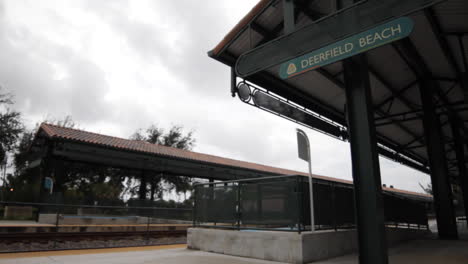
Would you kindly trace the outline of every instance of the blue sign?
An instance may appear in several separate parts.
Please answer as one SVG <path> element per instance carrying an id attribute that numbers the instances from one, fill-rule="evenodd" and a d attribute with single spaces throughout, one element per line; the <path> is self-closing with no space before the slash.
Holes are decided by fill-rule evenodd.
<path id="1" fill-rule="evenodd" d="M 409 36 L 413 29 L 414 25 L 413 21 L 407 17 L 402 17 L 371 29 L 326 46 L 319 49 L 296 58 L 284 63 L 280 65 L 279 75 L 283 80 L 324 66 L 344 59 L 367 51 L 403 38 Z"/>
<path id="2" fill-rule="evenodd" d="M 53 179 L 49 177 L 45 177 L 44 182 L 44 188 L 50 190 L 53 188 Z"/>

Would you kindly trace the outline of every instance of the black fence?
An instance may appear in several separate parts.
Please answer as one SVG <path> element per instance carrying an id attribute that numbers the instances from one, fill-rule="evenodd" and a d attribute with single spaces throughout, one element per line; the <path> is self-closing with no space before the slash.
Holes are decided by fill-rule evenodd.
<path id="1" fill-rule="evenodd" d="M 195 203 L 193 225 L 213 228 L 277 230 L 299 232 L 311 229 L 310 224 L 310 202 L 308 178 L 303 176 L 277 176 L 244 180 L 199 184 L 195 186 L 194 199 Z M 355 227 L 355 216 L 354 195 L 352 185 L 314 179 L 313 183 L 314 217 L 314 229 L 339 229 Z M 385 220 L 387 225 L 408 228 L 427 228 L 426 203 L 390 193 L 383 193 Z"/>

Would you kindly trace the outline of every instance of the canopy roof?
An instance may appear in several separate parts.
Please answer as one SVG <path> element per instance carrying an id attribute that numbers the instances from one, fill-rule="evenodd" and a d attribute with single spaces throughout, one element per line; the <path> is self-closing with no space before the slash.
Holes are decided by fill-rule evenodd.
<path id="1" fill-rule="evenodd" d="M 130 169 L 163 172 L 167 174 L 189 176 L 201 178 L 211 178 L 221 180 L 230 180 L 278 175 L 298 175 L 309 176 L 306 173 L 249 162 L 237 160 L 159 145 L 146 142 L 115 137 L 43 123 L 40 127 L 34 139 L 31 149 L 31 153 L 41 153 L 43 159 L 47 153 L 55 158 L 76 162 L 90 163 L 113 167 L 121 167 Z M 384 187 L 385 191 L 413 198 L 427 200 L 433 196 L 420 193 Z M 351 181 L 313 174 L 314 179 L 343 184 L 352 184 Z"/>
<path id="2" fill-rule="evenodd" d="M 414 30 L 408 38 L 366 52 L 369 65 L 372 97 L 380 154 L 426 173 L 429 171 L 427 151 L 423 131 L 421 102 L 418 89 L 423 89 L 419 81 L 429 75 L 436 83 L 438 91 L 437 103 L 446 144 L 446 153 L 451 175 L 457 174 L 452 135 L 450 128 L 449 115 L 455 116 L 461 122 L 468 122 L 468 109 L 465 104 L 461 76 L 467 71 L 466 66 L 468 47 L 468 0 L 447 0 L 426 9 L 408 15 L 414 22 Z M 309 71 L 283 81 L 278 75 L 279 64 L 250 76 L 244 80 L 318 114 L 325 121 L 346 130 L 345 109 L 345 95 L 342 63 L 338 62 L 313 71 Z M 209 52 L 209 56 L 232 67 L 241 54 L 283 35 L 283 9 L 281 0 L 261 0 L 226 36 L 214 49 Z M 335 1 L 328 0 L 298 1 L 296 3 L 296 29 L 303 27 L 336 12 Z"/>

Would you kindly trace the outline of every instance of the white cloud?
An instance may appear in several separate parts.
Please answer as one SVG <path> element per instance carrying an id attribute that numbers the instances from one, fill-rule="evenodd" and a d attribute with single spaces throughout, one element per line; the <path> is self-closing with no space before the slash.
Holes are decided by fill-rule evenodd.
<path id="1" fill-rule="evenodd" d="M 48 117 L 59 118 L 69 114 L 85 129 L 116 136 L 127 137 L 137 129 L 156 123 L 163 127 L 173 124 L 181 124 L 187 129 L 194 129 L 197 140 L 196 151 L 304 171 L 308 170 L 306 164 L 296 158 L 295 124 L 244 104 L 237 99 L 231 99 L 229 92 L 229 69 L 205 55 L 255 4 L 257 0 L 233 1 L 211 1 L 202 5 L 197 1 L 73 1 L 69 0 L 39 1 L 0 0 L 0 59 L 0 85 L 16 94 L 17 107 L 23 114 L 30 127 Z M 349 145 L 316 132 L 305 129 L 311 138 L 314 173 L 351 180 Z M 398 164 L 381 159 L 382 182 L 399 188 L 420 191 L 418 182 L 429 183 L 429 177 Z"/>

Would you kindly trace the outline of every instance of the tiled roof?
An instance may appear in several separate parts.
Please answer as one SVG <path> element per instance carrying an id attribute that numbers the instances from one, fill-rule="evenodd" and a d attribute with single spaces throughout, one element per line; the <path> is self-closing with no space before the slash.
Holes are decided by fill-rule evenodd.
<path id="1" fill-rule="evenodd" d="M 62 139 L 92 144 L 124 150 L 133 151 L 154 155 L 171 157 L 188 160 L 197 161 L 237 168 L 247 169 L 281 175 L 301 175 L 308 176 L 308 173 L 285 169 L 232 159 L 190 151 L 150 143 L 143 141 L 132 140 L 109 136 L 71 128 L 67 128 L 46 123 L 42 123 L 39 129 L 43 130 L 49 138 L 56 139 Z M 351 181 L 324 176 L 318 175 L 313 175 L 313 178 L 348 184 L 352 184 Z M 431 197 L 425 194 L 384 187 L 384 190 L 405 194 L 420 196 Z"/>

